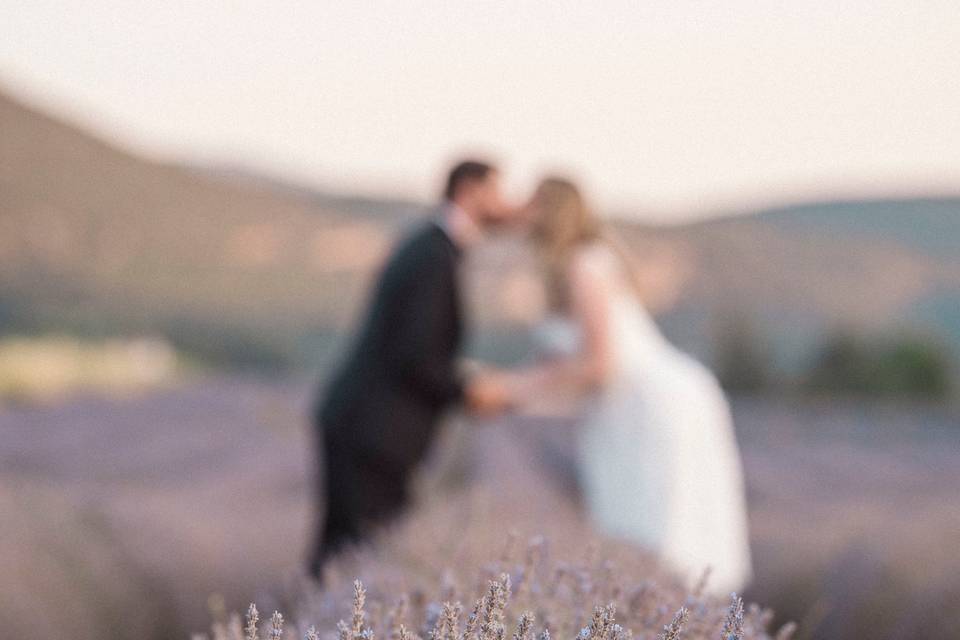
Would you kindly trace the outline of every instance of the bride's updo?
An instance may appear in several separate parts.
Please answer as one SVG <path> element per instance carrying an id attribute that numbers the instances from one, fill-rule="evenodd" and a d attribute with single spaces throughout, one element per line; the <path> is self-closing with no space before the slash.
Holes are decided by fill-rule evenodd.
<path id="1" fill-rule="evenodd" d="M 548 257 L 563 259 L 578 246 L 598 239 L 601 234 L 600 222 L 588 207 L 578 187 L 566 178 L 548 177 L 541 182 L 536 191 L 533 200 L 536 216 L 532 230 L 532 238 L 542 252 Z"/>
<path id="2" fill-rule="evenodd" d="M 531 203 L 534 217 L 531 232 L 531 239 L 538 251 L 546 282 L 549 306 L 555 310 L 560 310 L 567 306 L 568 300 L 566 273 L 570 260 L 578 248 L 602 239 L 602 225 L 587 204 L 578 187 L 568 179 L 557 177 L 547 177 L 539 184 Z"/>
<path id="3" fill-rule="evenodd" d="M 611 250 L 620 263 L 629 285 L 639 294 L 640 288 L 631 264 L 621 247 L 608 236 L 601 221 L 587 204 L 578 187 L 568 179 L 557 177 L 548 177 L 541 182 L 536 191 L 530 206 L 534 217 L 531 232 L 531 239 L 537 248 L 547 287 L 548 302 L 552 310 L 564 310 L 569 304 L 569 289 L 567 279 L 568 268 L 576 252 L 582 247 L 601 242 Z"/>

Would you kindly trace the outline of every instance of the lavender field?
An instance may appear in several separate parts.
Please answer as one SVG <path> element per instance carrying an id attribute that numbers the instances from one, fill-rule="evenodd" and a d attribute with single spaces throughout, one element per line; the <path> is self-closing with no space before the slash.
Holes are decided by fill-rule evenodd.
<path id="1" fill-rule="evenodd" d="M 208 625 L 207 597 L 222 592 L 230 608 L 243 608 L 250 599 L 268 600 L 288 586 L 297 570 L 310 526 L 311 448 L 305 420 L 313 386 L 305 381 L 216 378 L 129 398 L 77 397 L 55 405 L 0 407 L 0 628 L 12 638 L 178 638 Z M 960 628 L 960 417 L 955 410 L 928 407 L 766 400 L 736 400 L 734 410 L 746 468 L 757 579 L 748 597 L 801 624 L 798 638 L 951 638 Z M 451 431 L 422 483 L 425 496 L 436 496 L 440 487 L 468 483 L 485 487 L 493 499 L 520 491 L 550 537 L 579 517 L 573 459 L 574 425 L 563 419 L 512 418 L 484 425 L 460 424 Z"/>

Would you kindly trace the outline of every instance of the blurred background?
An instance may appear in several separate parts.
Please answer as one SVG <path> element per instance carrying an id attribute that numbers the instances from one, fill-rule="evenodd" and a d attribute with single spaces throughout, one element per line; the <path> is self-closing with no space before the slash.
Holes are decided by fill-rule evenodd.
<path id="1" fill-rule="evenodd" d="M 805 638 L 956 638 L 960 631 L 960 409 L 957 401 L 960 358 L 960 10 L 953 2 L 607 2 L 600 8 L 571 3 L 226 3 L 42 0 L 2 9 L 0 53 L 0 625 L 24 638 L 170 639 L 205 625 L 206 595 L 218 590 L 238 607 L 298 567 L 310 516 L 308 414 L 313 396 L 354 328 L 372 276 L 399 232 L 429 213 L 447 164 L 463 153 L 484 153 L 501 164 L 511 196 L 519 201 L 546 170 L 562 170 L 580 179 L 632 257 L 650 306 L 670 339 L 713 367 L 730 393 L 746 470 L 756 578 L 750 597 L 797 621 Z M 504 236 L 470 258 L 471 355 L 507 365 L 521 361 L 544 302 L 521 240 Z M 561 415 L 550 438 L 524 440 L 534 455 L 564 458 L 574 435 Z M 504 419 L 488 429 L 523 432 L 523 420 Z"/>

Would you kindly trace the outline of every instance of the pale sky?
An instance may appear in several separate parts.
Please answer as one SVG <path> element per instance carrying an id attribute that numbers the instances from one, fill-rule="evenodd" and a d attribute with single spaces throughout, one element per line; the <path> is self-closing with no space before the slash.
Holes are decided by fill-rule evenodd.
<path id="1" fill-rule="evenodd" d="M 816 0 L 636 1 L 414 2 L 38 0 L 10 2 L 0 8 L 0 85 L 100 132 L 122 145 L 155 157 L 243 164 L 320 186 L 431 199 L 446 162 L 463 150 L 481 150 L 502 162 L 514 194 L 521 194 L 544 169 L 561 168 L 578 176 L 603 208 L 680 218 L 715 208 L 835 193 L 876 195 L 960 190 L 960 4 L 954 1 Z"/>

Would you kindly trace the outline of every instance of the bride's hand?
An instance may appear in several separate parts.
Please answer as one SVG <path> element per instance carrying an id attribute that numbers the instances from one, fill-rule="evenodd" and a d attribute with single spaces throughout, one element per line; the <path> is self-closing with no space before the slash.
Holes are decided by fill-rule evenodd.
<path id="1" fill-rule="evenodd" d="M 469 410 L 476 415 L 487 416 L 494 416 L 511 410 L 526 403 L 529 387 L 526 377 L 522 372 L 499 369 L 486 366 L 482 368 L 477 367 L 472 375 L 466 389 L 466 403 Z"/>
<path id="2" fill-rule="evenodd" d="M 538 368 L 511 370 L 502 372 L 502 381 L 507 391 L 508 401 L 512 407 L 521 408 L 533 404 L 542 393 L 542 371 Z"/>

